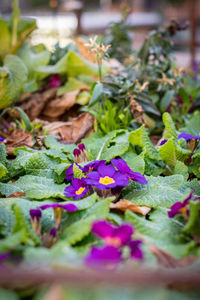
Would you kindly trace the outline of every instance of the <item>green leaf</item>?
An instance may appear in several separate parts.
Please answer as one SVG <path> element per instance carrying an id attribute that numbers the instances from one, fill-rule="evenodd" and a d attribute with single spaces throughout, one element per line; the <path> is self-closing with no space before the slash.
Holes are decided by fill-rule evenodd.
<path id="1" fill-rule="evenodd" d="M 16 248 L 22 243 L 24 235 L 24 230 L 23 230 L 16 232 L 11 235 L 6 237 L 5 239 L 1 240 L 0 247 L 0 252 L 6 252 L 10 250 L 12 250 Z"/>
<path id="2" fill-rule="evenodd" d="M 160 158 L 157 150 L 155 149 L 148 136 L 147 131 L 144 125 L 143 124 L 140 128 L 130 133 L 129 138 L 129 142 L 134 144 L 135 145 L 142 147 L 143 151 L 149 158 L 157 160 L 160 160 Z"/>
<path id="3" fill-rule="evenodd" d="M 170 104 L 174 96 L 174 92 L 175 94 L 174 90 L 170 90 L 166 92 L 162 98 L 160 104 L 160 108 L 161 112 L 167 111 L 166 110 Z"/>
<path id="4" fill-rule="evenodd" d="M 135 172 L 140 172 L 138 173 L 144 174 L 145 164 L 143 157 L 143 155 L 138 155 L 133 152 L 128 151 L 120 157 L 125 160 L 130 168 Z"/>
<path id="5" fill-rule="evenodd" d="M 166 143 L 163 145 L 159 147 L 159 154 L 162 159 L 164 163 L 173 168 L 175 165 L 177 161 L 176 154 L 176 149 L 175 145 L 174 140 L 173 138 L 169 139 L 168 139 Z"/>
<path id="6" fill-rule="evenodd" d="M 169 113 L 165 112 L 163 115 L 163 122 L 165 126 L 165 130 L 164 135 L 165 139 L 166 139 L 173 138 L 171 137 L 177 138 L 177 135 L 175 126 L 173 121 Z"/>
<path id="7" fill-rule="evenodd" d="M 53 180 L 54 179 L 49 179 L 44 177 L 28 175 L 24 175 L 26 176 L 21 176 L 16 182 L 0 183 L 0 193 L 3 195 L 8 196 L 15 192 L 23 192 L 27 195 L 26 196 L 32 199 L 38 199 L 38 200 L 51 198 L 58 198 L 67 199 L 64 195 L 64 190 L 66 186 L 65 184 L 55 184 Z"/>
<path id="8" fill-rule="evenodd" d="M 187 182 L 188 176 L 189 178 L 188 168 L 183 162 L 179 161 L 177 161 L 174 167 L 173 175 L 174 174 L 178 174 L 183 175 L 184 178 Z"/>
<path id="9" fill-rule="evenodd" d="M 5 176 L 7 172 L 7 168 L 0 162 L 0 179 Z"/>
<path id="10" fill-rule="evenodd" d="M 168 217 L 166 209 L 158 209 L 150 213 L 149 220 L 145 219 L 145 217 L 141 217 L 135 214 L 128 210 L 126 211 L 125 216 L 126 221 L 133 224 L 134 228 L 148 240 L 162 249 L 167 252 L 178 258 L 182 258 L 184 256 L 188 255 L 191 249 L 192 250 L 195 244 L 194 241 L 188 243 L 184 238 L 182 232 L 183 228 L 183 224 L 179 222 L 172 218 Z"/>
<path id="11" fill-rule="evenodd" d="M 200 115 L 199 111 L 198 113 L 196 112 L 192 117 L 189 122 L 187 122 L 185 127 L 180 130 L 183 132 L 184 132 L 194 135 L 192 136 L 200 135 Z"/>
<path id="12" fill-rule="evenodd" d="M 144 185 L 135 184 L 131 184 L 123 191 L 122 196 L 125 199 L 129 200 L 134 203 L 138 205 L 144 205 L 155 208 L 160 207 L 169 207 L 173 204 L 178 201 L 184 200 L 188 194 L 188 190 L 184 195 L 177 189 L 183 184 L 184 180 L 183 175 L 174 175 L 166 177 L 155 177 L 151 176 L 146 178 L 149 183 Z"/>
<path id="13" fill-rule="evenodd" d="M 6 165 L 7 161 L 6 156 L 7 158 L 7 153 L 5 144 L 4 143 L 0 143 L 0 162 L 4 165 Z"/>
<path id="14" fill-rule="evenodd" d="M 94 221 L 98 219 L 103 219 L 107 217 L 109 212 L 109 206 L 112 199 L 108 198 L 109 199 L 101 200 L 88 209 L 86 214 L 79 220 L 78 221 L 73 223 L 66 228 L 63 233 L 62 236 L 68 243 L 72 245 L 80 241 L 86 236 L 90 233 L 91 226 Z"/>
<path id="15" fill-rule="evenodd" d="M 75 164 L 73 164 L 73 170 L 74 178 L 78 178 L 81 179 L 82 177 L 86 177 L 85 176 L 78 166 Z"/>
<path id="16" fill-rule="evenodd" d="M 190 201 L 189 208 L 190 213 L 189 214 L 189 219 L 184 228 L 184 232 L 194 235 L 196 235 L 200 237 L 200 201 L 198 200 L 194 200 L 196 201 Z"/>
<path id="17" fill-rule="evenodd" d="M 24 123 L 26 127 L 26 130 L 30 132 L 32 129 L 31 121 L 30 120 L 27 114 L 19 107 L 15 107 L 15 109 L 19 112 L 20 116 Z"/>
<path id="18" fill-rule="evenodd" d="M 0 19 L 0 46 L 1 44 L 0 51 L 0 57 L 2 58 L 8 53 L 10 46 L 10 35 L 9 28 L 6 22 L 2 19 Z"/>
<path id="19" fill-rule="evenodd" d="M 0 299 L 5 300 L 20 300 L 19 295 L 18 297 L 17 293 L 13 292 L 14 291 L 7 290 L 0 288 Z"/>
<path id="20" fill-rule="evenodd" d="M 22 60 L 26 66 L 28 70 L 28 76 L 29 80 L 34 79 L 38 79 L 44 75 L 41 76 L 37 69 L 40 67 L 48 65 L 51 55 L 50 51 L 46 49 L 39 49 L 39 52 L 38 49 L 35 47 L 31 47 L 26 43 L 19 49 L 18 54 L 19 56 Z"/>
<path id="21" fill-rule="evenodd" d="M 42 73 L 51 74 L 66 74 L 70 77 L 76 77 L 82 74 L 87 75 L 92 75 L 97 76 L 98 74 L 98 66 L 94 64 L 91 63 L 83 58 L 78 54 L 75 52 L 71 50 L 69 50 L 67 54 L 63 57 L 54 65 L 49 65 L 45 67 L 38 67 L 37 70 L 38 71 Z M 105 68 L 107 72 L 107 68 L 103 67 L 105 74 Z"/>
<path id="22" fill-rule="evenodd" d="M 19 57 L 12 55 L 7 55 L 4 61 L 4 66 L 0 68 L 0 70 L 3 70 L 7 72 L 7 76 L 2 78 L 0 76 L 0 109 L 7 107 L 12 104 L 13 101 L 16 100 L 20 93 L 27 79 L 27 68 Z"/>
<path id="23" fill-rule="evenodd" d="M 57 94 L 59 96 L 60 96 L 66 93 L 67 93 L 83 88 L 88 88 L 89 86 L 84 83 L 83 82 L 72 77 L 69 77 L 68 80 L 65 85 L 59 88 L 58 87 Z"/>
<path id="24" fill-rule="evenodd" d="M 45 138 L 44 143 L 47 148 L 49 148 L 55 150 L 62 150 L 63 152 L 68 154 L 73 152 L 73 151 L 76 147 L 76 145 L 68 144 L 69 145 L 65 144 L 62 144 L 58 142 L 54 136 L 50 135 L 49 135 Z"/>
<path id="25" fill-rule="evenodd" d="M 15 217 L 15 222 L 13 230 L 13 233 L 20 232 L 18 231 L 23 231 L 23 235 L 22 242 L 29 245 L 39 245 L 41 244 L 41 240 L 39 238 L 32 229 L 30 224 L 26 218 L 19 205 L 15 204 L 13 204 L 13 210 Z"/>
<path id="26" fill-rule="evenodd" d="M 90 107 L 96 103 L 102 94 L 103 92 L 103 84 L 101 82 L 97 82 L 94 87 L 92 91 L 92 95 L 89 103 L 89 107 Z"/>
<path id="27" fill-rule="evenodd" d="M 2 236 L 10 235 L 12 231 L 14 224 L 14 218 L 13 214 L 11 210 L 7 210 L 2 204 L 1 202 L 0 204 L 0 232 Z"/>

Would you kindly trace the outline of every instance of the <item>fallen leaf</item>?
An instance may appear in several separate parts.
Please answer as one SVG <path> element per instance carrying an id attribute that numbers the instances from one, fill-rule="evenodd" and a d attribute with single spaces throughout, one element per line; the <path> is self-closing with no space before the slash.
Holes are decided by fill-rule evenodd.
<path id="1" fill-rule="evenodd" d="M 18 147 L 24 146 L 31 147 L 33 146 L 35 142 L 33 140 L 32 136 L 30 132 L 26 132 L 22 130 L 18 129 L 14 129 L 16 130 L 11 131 L 7 137 L 6 140 L 6 146 L 7 152 L 9 155 L 13 155 L 14 151 L 15 148 Z"/>
<path id="2" fill-rule="evenodd" d="M 72 138 L 74 142 L 75 143 L 79 142 L 82 138 L 86 137 L 87 133 L 93 129 L 93 120 L 92 116 L 88 113 L 84 113 L 78 116 L 78 117 L 73 119 L 72 122 L 72 126 L 73 130 L 72 134 Z"/>
<path id="3" fill-rule="evenodd" d="M 144 215 L 144 216 L 148 214 L 151 210 L 151 208 L 146 206 L 139 206 L 135 204 L 130 201 L 125 199 L 122 199 L 115 203 L 110 203 L 110 208 L 113 209 L 117 209 L 123 211 L 129 210 L 135 213 L 138 213 Z"/>
<path id="4" fill-rule="evenodd" d="M 27 195 L 23 192 L 16 192 L 12 194 L 7 197 L 8 198 L 19 198 L 23 196 L 25 196 Z"/>
<path id="5" fill-rule="evenodd" d="M 32 94 L 30 98 L 26 99 L 25 97 L 25 102 L 21 104 L 21 108 L 26 112 L 31 120 L 33 120 L 38 117 L 44 108 L 47 102 L 51 99 L 55 98 L 56 96 L 57 89 L 56 88 L 52 88 L 47 90 L 42 93 L 36 93 Z"/>
<path id="6" fill-rule="evenodd" d="M 196 259 L 197 261 L 197 257 L 191 256 L 186 257 L 181 259 L 177 259 L 170 254 L 166 252 L 160 248 L 152 244 L 150 244 L 149 247 L 150 251 L 156 256 L 157 260 L 160 265 L 168 268 L 172 268 L 185 267 L 192 264 Z"/>
<path id="7" fill-rule="evenodd" d="M 53 118 L 60 116 L 65 113 L 65 111 L 69 110 L 72 106 L 74 106 L 76 102 L 76 98 L 80 92 L 80 89 L 65 94 L 60 98 L 58 98 L 48 103 L 43 111 L 43 115 Z"/>
<path id="8" fill-rule="evenodd" d="M 43 296 L 42 300 L 63 300 L 64 298 L 64 292 L 63 288 L 61 284 L 54 283 L 49 289 L 48 287 L 48 290 L 44 297 Z"/>
<path id="9" fill-rule="evenodd" d="M 91 53 L 86 45 L 86 44 L 85 40 L 84 40 L 80 38 L 75 38 L 75 41 L 79 51 L 82 57 L 91 62 L 94 63 L 96 59 L 96 55 L 95 53 Z"/>

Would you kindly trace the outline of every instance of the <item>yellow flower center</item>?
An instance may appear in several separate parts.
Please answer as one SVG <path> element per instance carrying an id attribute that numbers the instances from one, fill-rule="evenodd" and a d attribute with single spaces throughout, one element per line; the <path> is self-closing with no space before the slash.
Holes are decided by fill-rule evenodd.
<path id="1" fill-rule="evenodd" d="M 104 185 L 108 185 L 112 183 L 115 183 L 114 179 L 108 176 L 104 176 L 106 177 L 100 177 L 99 183 L 103 184 Z"/>
<path id="2" fill-rule="evenodd" d="M 82 194 L 82 193 L 85 189 L 85 187 L 81 187 L 76 191 L 76 195 L 78 195 Z"/>
<path id="3" fill-rule="evenodd" d="M 121 245 L 121 242 L 119 238 L 115 237 L 107 237 L 106 239 L 105 237 L 105 242 L 110 245 L 115 246 L 117 247 Z"/>

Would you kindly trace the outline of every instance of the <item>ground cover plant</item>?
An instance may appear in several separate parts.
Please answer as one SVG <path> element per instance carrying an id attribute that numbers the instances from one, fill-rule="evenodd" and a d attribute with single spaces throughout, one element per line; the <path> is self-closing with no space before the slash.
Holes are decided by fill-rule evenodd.
<path id="1" fill-rule="evenodd" d="M 90 37 L 85 44 L 81 39 L 63 49 L 57 44 L 52 54 L 44 45 L 33 46 L 25 40 L 31 30 L 29 26 L 25 35 L 19 35 L 22 24 L 15 0 L 13 18 L 9 21 L 2 21 L 5 38 L 9 40 L 7 49 L 0 48 L 1 57 L 0 78 L 0 106 L 1 110 L 0 139 L 0 256 L 0 295 L 2 299 L 46 299 L 59 297 L 63 299 L 119 299 L 147 299 L 199 299 L 200 211 L 200 123 L 199 100 L 199 64 L 194 64 L 191 70 L 179 70 L 169 54 L 172 48 L 170 36 L 183 27 L 175 22 L 152 33 L 139 51 L 125 51 L 130 42 L 124 20 L 110 28 L 110 33 L 105 38 Z M 122 28 L 123 42 L 121 48 L 117 50 L 116 28 Z M 105 60 L 110 56 L 120 60 L 116 67 L 116 61 L 106 64 Z M 18 32 L 14 39 L 18 46 L 12 48 L 13 34 Z"/>

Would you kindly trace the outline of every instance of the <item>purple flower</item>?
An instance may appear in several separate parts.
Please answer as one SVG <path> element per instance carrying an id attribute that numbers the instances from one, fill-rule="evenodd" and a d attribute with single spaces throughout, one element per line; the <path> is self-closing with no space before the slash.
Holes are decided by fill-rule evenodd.
<path id="1" fill-rule="evenodd" d="M 3 142 L 5 139 L 6 138 L 0 137 L 0 142 Z"/>
<path id="2" fill-rule="evenodd" d="M 144 176 L 137 172 L 132 171 L 130 167 L 128 165 L 123 159 L 119 158 L 120 159 L 111 159 L 111 163 L 123 174 L 127 175 L 130 179 L 136 182 L 138 182 L 142 184 L 146 184 L 148 183 Z"/>
<path id="3" fill-rule="evenodd" d="M 187 206 L 189 203 L 189 202 L 193 197 L 193 195 L 194 191 L 192 191 L 186 199 L 182 202 L 177 202 L 172 205 L 170 209 L 170 211 L 168 211 L 168 214 L 169 218 L 173 218 L 175 216 L 180 213 L 187 213 Z M 194 198 L 195 201 L 198 198 Z"/>
<path id="4" fill-rule="evenodd" d="M 80 156 L 81 154 L 81 150 L 79 149 L 74 149 L 73 153 L 75 158 Z"/>
<path id="5" fill-rule="evenodd" d="M 65 178 L 69 181 L 74 178 L 73 169 L 73 165 L 72 163 L 68 169 L 67 169 L 65 173 L 66 175 L 66 177 Z M 78 169 L 82 170 L 82 169 L 76 162 L 75 164 L 80 168 Z"/>
<path id="6" fill-rule="evenodd" d="M 65 210 L 69 212 L 73 212 L 77 210 L 78 210 L 77 206 L 73 204 L 69 203 L 70 204 L 65 203 L 67 204 L 51 203 L 53 204 L 45 204 L 39 207 L 41 210 L 45 210 L 49 208 L 60 208 Z"/>
<path id="7" fill-rule="evenodd" d="M 104 240 L 105 243 L 113 246 L 120 247 L 124 245 L 127 245 L 131 241 L 131 237 L 134 231 L 132 226 L 128 224 L 123 224 L 117 227 L 116 227 L 112 225 L 108 222 L 104 220 L 100 220 L 93 223 L 91 230 L 95 235 Z"/>
<path id="8" fill-rule="evenodd" d="M 129 179 L 127 175 L 125 174 L 121 174 L 120 172 L 116 171 L 114 167 L 110 165 L 100 165 L 97 170 L 97 172 L 95 171 L 90 172 L 87 176 L 86 180 L 87 184 L 92 185 L 93 185 L 97 188 L 103 190 L 105 190 L 119 186 L 125 186 L 129 184 Z"/>
<path id="9" fill-rule="evenodd" d="M 36 235 L 40 236 L 41 229 L 41 225 L 40 218 L 42 217 L 42 213 L 40 209 L 32 209 L 29 211 L 31 218 L 31 222 L 32 228 L 36 234 Z"/>
<path id="10" fill-rule="evenodd" d="M 57 234 L 57 229 L 56 228 L 52 228 L 49 233 L 49 234 L 52 238 L 56 238 Z"/>
<path id="11" fill-rule="evenodd" d="M 42 216 L 42 213 L 40 209 L 31 209 L 29 212 L 32 220 L 34 221 L 35 218 L 38 222 Z"/>
<path id="12" fill-rule="evenodd" d="M 73 200 L 75 200 L 81 198 L 83 198 L 85 196 L 89 189 L 88 184 L 87 186 L 85 178 L 77 179 L 79 178 L 74 178 L 72 181 L 72 185 L 65 188 L 65 192 L 64 195 L 69 198 L 71 198 L 72 196 Z"/>
<path id="13" fill-rule="evenodd" d="M 141 243 L 142 245 L 142 241 L 138 240 L 135 240 L 131 241 L 128 245 L 130 249 L 130 252 L 131 258 L 139 260 L 142 260 L 143 258 L 143 253 L 141 249 L 140 248 Z"/>
<path id="14" fill-rule="evenodd" d="M 85 261 L 87 265 L 96 267 L 100 267 L 104 269 L 112 269 L 116 267 L 121 261 L 122 259 L 122 255 L 121 251 L 117 248 L 113 246 L 109 245 L 107 245 L 100 248 L 98 247 L 93 247 L 88 255 L 85 259 Z"/>
<path id="15" fill-rule="evenodd" d="M 84 166 L 82 171 L 84 172 L 82 173 L 87 173 L 93 171 L 97 171 L 98 167 L 101 165 L 105 165 L 106 160 L 97 160 L 93 161 L 88 163 L 88 164 Z"/>
<path id="16" fill-rule="evenodd" d="M 186 141 L 190 141 L 191 139 L 200 140 L 200 135 L 198 136 L 194 136 L 190 134 L 183 132 L 178 135 L 178 139 L 182 138 L 186 140 Z"/>
<path id="17" fill-rule="evenodd" d="M 52 75 L 50 78 L 50 80 L 48 86 L 51 88 L 55 87 L 59 87 L 63 84 L 62 83 L 60 79 L 59 75 L 55 74 L 56 75 Z"/>
<path id="18" fill-rule="evenodd" d="M 83 152 L 85 151 L 85 146 L 82 142 L 82 144 L 79 144 L 78 147 L 82 153 Z"/>
<path id="19" fill-rule="evenodd" d="M 1 263 L 9 258 L 10 254 L 9 252 L 2 252 L 4 253 L 0 253 L 0 263 Z"/>
<path id="20" fill-rule="evenodd" d="M 167 141 L 167 139 L 165 139 L 160 142 L 160 146 L 164 145 Z"/>

